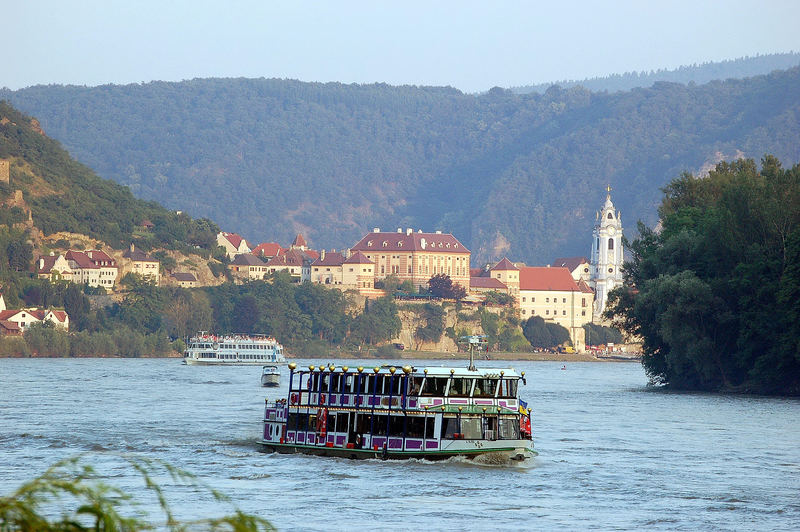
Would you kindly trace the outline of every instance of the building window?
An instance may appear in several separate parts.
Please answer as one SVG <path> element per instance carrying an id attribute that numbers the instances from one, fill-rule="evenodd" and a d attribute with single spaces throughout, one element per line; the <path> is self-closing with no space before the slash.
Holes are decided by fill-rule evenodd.
<path id="1" fill-rule="evenodd" d="M 521 315 L 525 315 L 526 314 L 526 310 L 524 309 L 523 308 L 521 312 L 523 314 Z"/>
<path id="2" fill-rule="evenodd" d="M 584 298 L 586 297 L 582 298 L 582 305 L 580 306 L 585 307 L 586 307 L 586 298 Z"/>
<path id="3" fill-rule="evenodd" d="M 614 242 L 613 238 L 609 238 L 608 241 L 608 248 L 609 250 L 613 250 L 614 248 Z"/>
<path id="4" fill-rule="evenodd" d="M 562 298 L 562 302 L 565 303 L 566 303 L 566 298 Z"/>
<path id="5" fill-rule="evenodd" d="M 546 315 L 549 315 L 549 310 L 546 310 Z"/>
<path id="6" fill-rule="evenodd" d="M 549 303 L 549 298 L 550 297 L 546 298 L 546 303 Z"/>
<path id="7" fill-rule="evenodd" d="M 566 310 L 563 310 L 562 313 L 562 315 L 566 316 L 567 312 L 566 314 Z"/>
<path id="8" fill-rule="evenodd" d="M 526 297 L 522 297 L 522 302 L 526 302 Z"/>
<path id="9" fill-rule="evenodd" d="M 613 216 L 611 212 L 609 212 L 607 216 L 608 219 L 613 219 Z"/>
<path id="10" fill-rule="evenodd" d="M 586 315 L 586 311 L 584 310 L 582 310 L 581 315 L 584 316 Z"/>

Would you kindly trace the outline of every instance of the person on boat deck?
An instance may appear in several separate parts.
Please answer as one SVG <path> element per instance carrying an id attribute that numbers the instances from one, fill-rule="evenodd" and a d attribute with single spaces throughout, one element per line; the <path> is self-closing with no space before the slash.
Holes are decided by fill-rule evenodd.
<path id="1" fill-rule="evenodd" d="M 360 449 L 362 448 L 363 444 L 363 440 L 362 436 L 359 432 L 356 436 L 355 443 L 355 448 Z"/>

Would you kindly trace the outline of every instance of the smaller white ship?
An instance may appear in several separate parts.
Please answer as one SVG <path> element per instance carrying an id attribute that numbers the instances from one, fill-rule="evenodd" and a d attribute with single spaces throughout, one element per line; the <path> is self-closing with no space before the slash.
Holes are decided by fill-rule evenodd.
<path id="1" fill-rule="evenodd" d="M 277 366 L 273 365 L 265 365 L 262 370 L 261 381 L 262 386 L 267 387 L 276 387 L 280 385 L 280 374 Z"/>
<path id="2" fill-rule="evenodd" d="M 190 365 L 261 365 L 285 362 L 283 347 L 275 338 L 265 335 L 250 335 L 242 334 L 222 335 L 218 336 L 202 331 L 189 340 L 188 346 L 184 354 L 184 363 Z"/>

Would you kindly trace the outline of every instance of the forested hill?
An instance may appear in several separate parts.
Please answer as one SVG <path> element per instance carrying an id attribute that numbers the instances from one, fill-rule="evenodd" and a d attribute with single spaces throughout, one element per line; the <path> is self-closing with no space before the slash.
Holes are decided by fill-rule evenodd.
<path id="1" fill-rule="evenodd" d="M 545 92 L 550 86 L 555 85 L 565 88 L 580 86 L 593 91 L 612 91 L 628 90 L 639 87 L 648 87 L 657 82 L 670 82 L 686 84 L 692 83 L 701 84 L 716 80 L 723 80 L 733 78 L 739 79 L 752 76 L 768 74 L 775 70 L 784 70 L 800 65 L 800 53 L 790 52 L 754 56 L 722 61 L 682 66 L 675 69 L 661 69 L 654 71 L 629 72 L 580 80 L 564 80 L 511 88 L 516 93 Z"/>
<path id="2" fill-rule="evenodd" d="M 216 245 L 216 234 L 219 228 L 210 220 L 195 220 L 184 214 L 180 215 L 154 202 L 135 198 L 129 189 L 110 180 L 99 177 L 90 169 L 72 159 L 58 142 L 46 136 L 35 119 L 21 113 L 6 102 L 0 101 L 0 159 L 9 162 L 10 182 L 0 182 L 0 207 L 2 236 L 7 239 L 9 226 L 26 220 L 24 213 L 17 204 L 21 200 L 30 211 L 32 224 L 46 235 L 61 232 L 78 233 L 97 239 L 117 249 L 126 249 L 133 241 L 140 249 L 149 250 L 153 248 L 182 249 L 194 252 L 203 247 L 208 254 Z M 152 230 L 141 234 L 141 225 L 145 220 L 153 224 Z M 5 267 L 0 260 L 0 278 Z M 20 269 L 27 270 L 30 265 L 22 264 Z M 21 199 L 15 199 L 17 191 L 21 192 Z M 26 242 L 30 236 L 19 235 Z"/>
<path id="3" fill-rule="evenodd" d="M 557 256 L 588 255 L 596 210 L 603 205 L 607 183 L 630 235 L 637 219 L 654 224 L 661 187 L 686 170 L 696 172 L 720 160 L 743 156 L 758 159 L 768 152 L 789 164 L 800 160 L 800 68 L 757 77 L 691 86 L 666 83 L 619 93 L 593 93 L 581 88 L 551 88 L 543 94 L 518 95 L 498 88 L 476 97 L 448 88 L 400 86 L 323 84 L 271 79 L 199 79 L 182 82 L 100 87 L 40 86 L 0 94 L 39 119 L 47 133 L 59 139 L 75 157 L 102 175 L 130 186 L 136 195 L 215 220 L 225 230 L 239 232 L 249 239 L 287 242 L 300 231 L 314 247 L 349 247 L 371 228 L 411 227 L 452 232 L 475 253 L 474 263 L 503 256 L 543 265 Z"/>

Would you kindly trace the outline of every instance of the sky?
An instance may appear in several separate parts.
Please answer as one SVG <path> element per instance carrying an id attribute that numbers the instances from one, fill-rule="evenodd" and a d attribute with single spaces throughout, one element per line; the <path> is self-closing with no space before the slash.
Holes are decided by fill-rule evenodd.
<path id="1" fill-rule="evenodd" d="M 800 0 L 545 1 L 434 1 L 318 1 L 92 0 L 0 0 L 0 87 L 16 89 L 39 84 L 101 85 L 180 80 L 209 77 L 289 78 L 305 81 L 451 86 L 473 94 L 495 86 L 510 87 L 636 71 L 671 69 L 684 65 L 778 52 L 800 52 Z"/>

